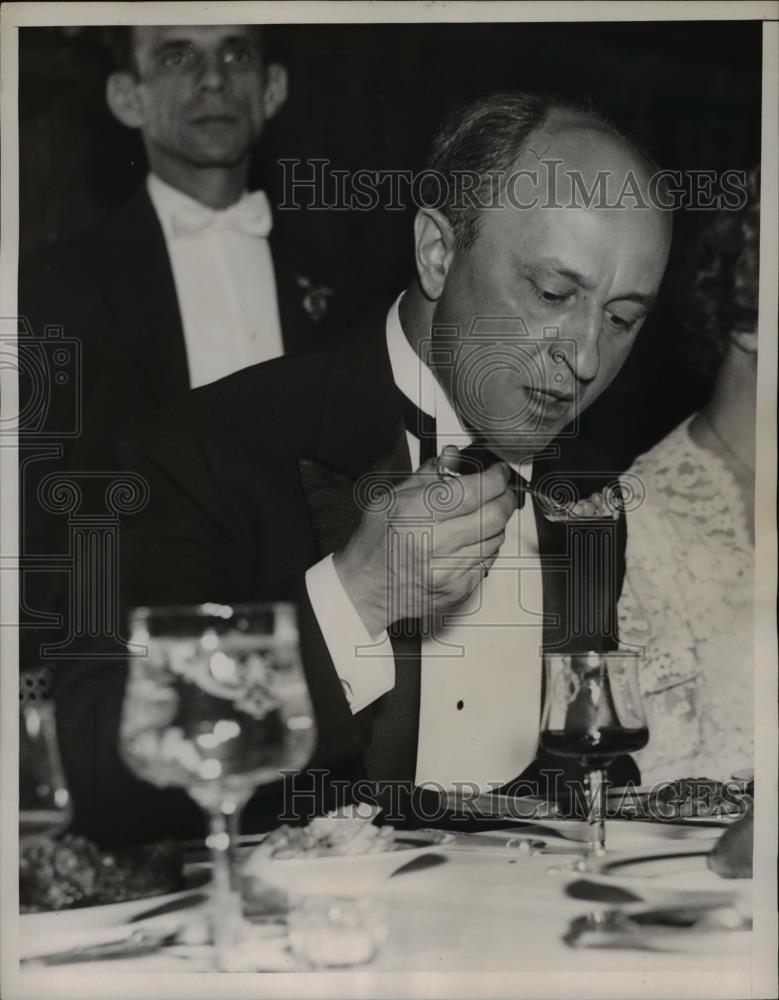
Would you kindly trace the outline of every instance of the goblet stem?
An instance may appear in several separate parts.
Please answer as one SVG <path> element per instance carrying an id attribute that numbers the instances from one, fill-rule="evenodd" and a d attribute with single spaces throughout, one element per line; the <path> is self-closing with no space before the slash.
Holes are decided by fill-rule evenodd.
<path id="1" fill-rule="evenodd" d="M 590 768 L 587 773 L 585 780 L 585 799 L 587 812 L 588 832 L 588 859 L 596 859 L 606 855 L 605 844 L 604 772 L 601 768 Z"/>
<path id="2" fill-rule="evenodd" d="M 213 862 L 212 916 L 215 959 L 216 967 L 222 971 L 230 971 L 236 946 L 242 938 L 243 918 L 241 894 L 237 879 L 234 861 L 234 849 L 237 835 L 239 810 L 237 808 L 226 816 L 222 810 L 210 810 L 210 832 L 208 840 Z"/>

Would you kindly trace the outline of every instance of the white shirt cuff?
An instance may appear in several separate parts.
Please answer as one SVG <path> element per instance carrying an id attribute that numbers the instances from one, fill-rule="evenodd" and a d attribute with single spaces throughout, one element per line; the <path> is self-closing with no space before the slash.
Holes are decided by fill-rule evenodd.
<path id="1" fill-rule="evenodd" d="M 386 630 L 373 640 L 341 583 L 331 554 L 307 570 L 305 578 L 308 596 L 334 666 L 342 685 L 353 714 L 357 713 L 394 687 L 395 679 L 394 653 Z"/>

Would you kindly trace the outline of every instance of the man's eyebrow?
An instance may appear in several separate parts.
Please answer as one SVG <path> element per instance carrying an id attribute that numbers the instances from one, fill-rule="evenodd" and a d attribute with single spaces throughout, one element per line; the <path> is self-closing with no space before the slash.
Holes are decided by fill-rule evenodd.
<path id="1" fill-rule="evenodd" d="M 156 55 L 168 49 L 172 49 L 184 47 L 194 47 L 194 43 L 190 39 L 182 38 L 169 38 L 164 40 L 163 40 L 156 45 L 154 51 Z"/>
<path id="2" fill-rule="evenodd" d="M 246 34 L 234 34 L 225 36 L 220 40 L 220 44 L 229 43 L 234 44 L 237 42 L 244 42 L 253 46 L 256 44 L 253 36 Z"/>
<path id="3" fill-rule="evenodd" d="M 179 38 L 173 37 L 162 40 L 155 48 L 155 54 L 161 53 L 169 49 L 184 48 L 196 48 L 196 42 L 191 39 L 184 37 Z M 256 47 L 254 40 L 251 36 L 243 34 L 233 34 L 220 38 L 218 44 L 220 47 L 226 44 L 234 45 L 238 43 L 245 43 L 250 46 Z"/>
<path id="4" fill-rule="evenodd" d="M 577 271 L 567 266 L 557 258 L 546 258 L 539 261 L 538 266 L 552 269 L 562 276 L 567 278 L 582 287 L 588 289 L 593 288 L 596 282 Z"/>
<path id="5" fill-rule="evenodd" d="M 595 287 L 596 282 L 577 271 L 568 267 L 556 258 L 552 258 L 540 261 L 543 266 L 550 267 L 557 271 L 560 275 L 569 279 L 583 288 L 588 289 Z M 612 297 L 612 301 L 632 301 L 648 308 L 654 303 L 656 295 L 638 292 L 632 292 Z"/>
<path id="6" fill-rule="evenodd" d="M 647 294 L 635 292 L 625 294 L 612 297 L 612 301 L 632 301 L 648 308 L 655 302 L 656 296 L 652 294 Z"/>

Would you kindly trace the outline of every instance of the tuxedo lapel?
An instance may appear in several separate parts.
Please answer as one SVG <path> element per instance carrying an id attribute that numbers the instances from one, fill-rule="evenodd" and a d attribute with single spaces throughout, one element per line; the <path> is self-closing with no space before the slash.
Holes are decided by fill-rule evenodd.
<path id="1" fill-rule="evenodd" d="M 402 423 L 398 423 L 396 440 L 387 452 L 380 454 L 369 469 L 358 479 L 317 459 L 301 456 L 298 462 L 300 476 L 322 555 L 338 550 L 344 546 L 359 524 L 363 503 L 373 497 L 383 484 L 407 476 L 409 472 L 409 455 Z"/>
<path id="2" fill-rule="evenodd" d="M 294 353 L 309 346 L 311 338 L 310 322 L 304 312 L 302 305 L 303 296 L 298 289 L 294 270 L 275 225 L 269 236 L 268 241 L 272 256 L 280 323 L 283 343 L 285 353 Z"/>
<path id="3" fill-rule="evenodd" d="M 138 370 L 133 372 L 131 363 L 126 367 L 142 390 L 148 405 L 159 405 L 189 388 L 189 373 L 182 323 L 171 265 L 161 226 L 145 186 L 111 218 L 105 250 L 104 289 L 112 309 L 127 340 L 128 358 L 135 358 Z"/>
<path id="4" fill-rule="evenodd" d="M 300 479 L 322 555 L 340 549 L 354 532 L 361 517 L 361 497 L 367 497 L 380 482 L 400 480 L 410 474 L 410 461 L 402 419 L 398 392 L 395 386 L 387 353 L 384 326 L 387 312 L 382 309 L 366 320 L 353 335 L 322 361 L 330 367 L 319 415 L 319 433 L 313 455 L 302 455 L 298 460 Z"/>
<path id="5" fill-rule="evenodd" d="M 353 498 L 355 483 L 349 475 L 313 458 L 302 456 L 297 460 L 301 481 L 322 555 L 338 550 L 344 545 L 357 526 L 357 520 Z"/>
<path id="6" fill-rule="evenodd" d="M 322 555 L 342 547 L 358 526 L 363 506 L 384 483 L 395 484 L 411 474 L 410 460 L 398 392 L 395 386 L 386 349 L 385 327 L 386 309 L 369 319 L 336 354 L 321 416 L 322 426 L 316 458 L 303 457 L 298 461 L 301 479 Z M 395 660 L 395 687 L 365 710 L 372 718 L 373 738 L 364 760 L 367 774 L 374 779 L 414 781 L 417 748 L 420 688 L 420 640 L 417 629 L 404 622 L 389 629 Z"/>
<path id="7" fill-rule="evenodd" d="M 307 273 L 293 257 L 278 226 L 274 225 L 268 239 L 273 262 L 280 322 L 285 353 L 299 353 L 303 351 L 316 350 L 326 345 L 333 334 L 333 304 L 334 290 L 327 285 L 318 281 L 316 275 Z"/>
<path id="8" fill-rule="evenodd" d="M 339 343 L 333 352 L 321 413 L 321 423 L 316 456 L 321 462 L 343 471 L 355 479 L 375 466 L 379 457 L 395 455 L 398 442 L 398 427 L 402 420 L 399 394 L 394 382 L 386 344 L 386 317 L 388 308 L 384 307 L 368 317 L 349 338 Z M 406 459 L 405 471 L 410 471 L 410 465 Z"/>

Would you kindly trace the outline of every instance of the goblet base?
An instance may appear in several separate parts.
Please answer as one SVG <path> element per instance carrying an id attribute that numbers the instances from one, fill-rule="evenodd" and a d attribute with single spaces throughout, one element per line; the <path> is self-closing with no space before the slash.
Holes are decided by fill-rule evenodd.
<path id="1" fill-rule="evenodd" d="M 575 860 L 560 864 L 551 865 L 547 869 L 548 873 L 554 875 L 589 874 L 595 874 L 599 869 L 599 861 L 606 856 L 606 850 L 598 852 L 589 852 L 585 855 Z"/>

